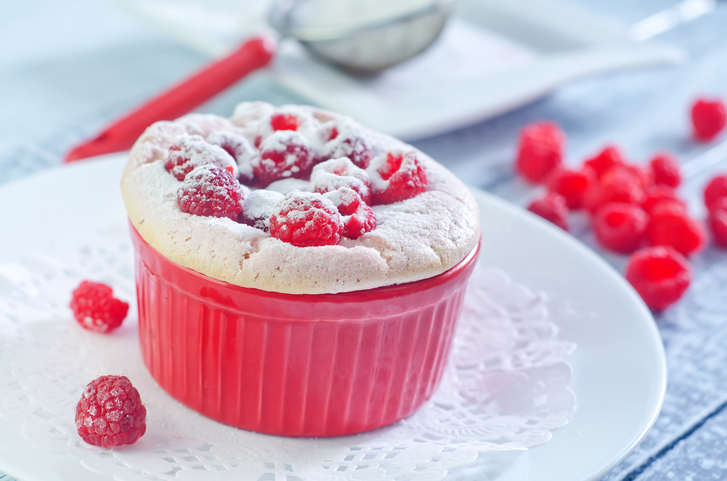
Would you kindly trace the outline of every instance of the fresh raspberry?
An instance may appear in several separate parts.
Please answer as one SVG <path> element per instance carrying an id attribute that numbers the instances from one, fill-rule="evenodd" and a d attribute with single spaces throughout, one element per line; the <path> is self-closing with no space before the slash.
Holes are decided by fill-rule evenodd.
<path id="1" fill-rule="evenodd" d="M 677 251 L 669 247 L 650 247 L 641 250 L 632 255 L 628 262 L 625 274 L 625 278 L 633 287 L 651 309 L 662 310 L 679 300 L 690 284 L 692 276 L 691 268 L 687 260 Z"/>
<path id="2" fill-rule="evenodd" d="M 664 202 L 674 202 L 680 205 L 684 208 L 686 208 L 686 204 L 678 197 L 675 190 L 663 184 L 657 184 L 646 190 L 646 194 L 641 206 L 646 213 L 650 215 L 654 207 Z"/>
<path id="3" fill-rule="evenodd" d="M 129 304 L 121 300 L 114 298 L 112 288 L 102 283 L 84 280 L 72 293 L 72 299 L 70 305 L 76 319 L 83 328 L 93 331 L 105 333 L 118 328 L 128 313 Z"/>
<path id="4" fill-rule="evenodd" d="M 254 176 L 252 163 L 257 155 L 257 151 L 245 137 L 231 132 L 217 131 L 209 135 L 206 139 L 208 143 L 218 146 L 222 148 L 235 159 L 238 169 L 238 173 L 237 177 L 240 182 L 247 185 L 252 185 Z"/>
<path id="5" fill-rule="evenodd" d="M 565 198 L 570 210 L 578 210 L 583 206 L 585 195 L 596 183 L 596 177 L 591 169 L 572 170 L 570 169 L 563 169 L 555 172 L 548 180 L 548 191 L 560 194 Z"/>
<path id="6" fill-rule="evenodd" d="M 198 135 L 191 135 L 178 138 L 169 148 L 167 160 L 165 164 L 165 169 L 174 175 L 179 181 L 183 181 L 188 173 L 192 171 L 195 167 L 211 164 L 223 169 L 226 169 L 236 177 L 238 174 L 237 164 L 234 158 L 222 148 L 216 145 L 209 144 L 204 138 Z"/>
<path id="7" fill-rule="evenodd" d="M 146 409 L 141 401 L 139 393 L 126 376 L 107 375 L 99 377 L 87 385 L 76 407 L 75 422 L 78 433 L 86 443 L 107 448 L 135 443 L 146 431 Z"/>
<path id="8" fill-rule="evenodd" d="M 693 126 L 693 133 L 695 138 L 700 141 L 711 141 L 724 129 L 727 122 L 727 114 L 724 103 L 719 99 L 710 100 L 706 99 L 698 99 L 693 105 L 691 109 L 691 118 Z"/>
<path id="9" fill-rule="evenodd" d="M 562 160 L 565 141 L 565 137 L 558 125 L 552 122 L 543 121 L 529 124 L 521 130 L 516 161 L 516 170 L 528 181 L 538 184 L 544 182 L 550 173 L 561 164 Z"/>
<path id="10" fill-rule="evenodd" d="M 567 219 L 568 211 L 567 203 L 565 197 L 557 193 L 551 192 L 544 197 L 533 201 L 528 205 L 528 210 L 534 213 L 567 231 L 568 227 Z"/>
<path id="11" fill-rule="evenodd" d="M 371 200 L 371 182 L 366 171 L 360 168 L 356 167 L 352 161 L 345 157 L 340 158 L 331 159 L 318 164 L 312 170 L 310 179 L 311 185 L 311 190 L 321 194 L 334 191 L 340 188 L 345 187 L 352 189 L 358 193 L 366 204 L 370 204 Z"/>
<path id="12" fill-rule="evenodd" d="M 641 205 L 645 197 L 645 193 L 640 179 L 632 173 L 626 170 L 616 168 L 608 172 L 602 177 L 601 182 L 588 192 L 585 197 L 585 206 L 589 213 L 593 215 L 603 206 L 609 203 L 615 202 L 619 202 L 637 205 Z"/>
<path id="13" fill-rule="evenodd" d="M 293 131 L 297 131 L 303 121 L 294 114 L 290 113 L 276 113 L 271 116 L 270 123 L 271 126 L 274 131 L 288 130 Z"/>
<path id="14" fill-rule="evenodd" d="M 196 168 L 191 172 L 187 176 L 177 192 L 178 205 L 183 212 L 201 216 L 214 217 L 226 217 L 236 221 L 242 209 L 243 192 L 240 184 L 229 171 L 222 169 L 213 165 L 205 165 Z"/>
<path id="15" fill-rule="evenodd" d="M 626 164 L 624 157 L 619 148 L 614 145 L 607 145 L 596 155 L 584 161 L 584 166 L 593 170 L 598 178 L 599 180 L 611 169 L 616 166 Z"/>
<path id="16" fill-rule="evenodd" d="M 593 220 L 593 228 L 595 236 L 601 245 L 613 251 L 621 253 L 631 253 L 640 247 L 643 242 L 649 219 L 648 215 L 639 207 L 635 205 L 622 203 L 610 203 L 605 205 L 598 211 Z"/>
<path id="17" fill-rule="evenodd" d="M 674 188 L 678 187 L 682 181 L 681 177 L 680 166 L 676 159 L 670 154 L 666 152 L 662 152 L 655 155 L 651 160 L 649 165 L 653 174 L 654 183 L 658 185 L 663 185 Z"/>
<path id="18" fill-rule="evenodd" d="M 313 156 L 310 144 L 306 138 L 298 132 L 286 130 L 275 131 L 260 144 L 260 158 L 252 164 L 256 178 L 256 186 L 265 187 L 274 181 L 286 178 L 306 178 L 310 173 L 313 163 Z"/>
<path id="19" fill-rule="evenodd" d="M 299 247 L 334 245 L 338 243 L 343 229 L 343 224 L 340 214 L 333 203 L 319 194 L 297 191 L 293 191 L 277 204 L 270 219 L 270 234 L 283 241 Z"/>
<path id="20" fill-rule="evenodd" d="M 423 163 L 418 159 L 416 151 L 393 151 L 372 159 L 367 171 L 372 183 L 372 204 L 388 204 L 405 200 L 426 191 L 428 183 L 426 171 Z"/>
<path id="21" fill-rule="evenodd" d="M 727 175 L 724 174 L 716 176 L 711 179 L 705 188 L 704 193 L 704 203 L 708 210 L 711 210 L 711 206 L 727 196 Z"/>
<path id="22" fill-rule="evenodd" d="M 721 200 L 713 204 L 708 217 L 708 224 L 713 236 L 715 242 L 719 247 L 727 248 L 727 198 L 722 198 Z"/>
<path id="23" fill-rule="evenodd" d="M 334 204 L 337 208 L 342 217 L 344 228 L 342 235 L 347 238 L 356 239 L 365 233 L 371 231 L 377 227 L 376 218 L 373 209 L 367 205 L 356 191 L 349 188 L 343 187 L 339 189 L 325 193 L 324 196 Z"/>
<path id="24" fill-rule="evenodd" d="M 619 172 L 631 175 L 637 180 L 643 189 L 648 189 L 654 185 L 654 176 L 650 168 L 645 168 L 639 165 L 627 164 L 621 164 L 613 167 L 606 172 L 601 178 L 602 179 Z"/>
<path id="25" fill-rule="evenodd" d="M 253 191 L 245 197 L 242 207 L 242 212 L 239 221 L 243 223 L 259 229 L 269 233 L 269 219 L 278 203 L 285 197 L 282 193 L 263 189 L 258 189 Z"/>
<path id="26" fill-rule="evenodd" d="M 647 233 L 649 244 L 653 246 L 669 246 L 686 256 L 696 252 L 702 248 L 706 239 L 706 234 L 702 224 L 688 215 L 687 210 L 675 203 L 665 202 L 655 206 L 652 211 Z"/>
<path id="27" fill-rule="evenodd" d="M 324 159 L 333 159 L 343 157 L 347 157 L 358 167 L 363 169 L 367 168 L 373 156 L 372 147 L 360 126 L 354 122 L 348 119 L 337 119 L 324 125 L 321 130 L 324 142 L 322 150 Z"/>

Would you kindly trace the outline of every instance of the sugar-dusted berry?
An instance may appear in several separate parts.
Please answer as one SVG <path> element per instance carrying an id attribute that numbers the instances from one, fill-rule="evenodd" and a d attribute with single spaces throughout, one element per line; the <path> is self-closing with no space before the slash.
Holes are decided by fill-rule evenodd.
<path id="1" fill-rule="evenodd" d="M 567 219 L 568 213 L 568 207 L 565 197 L 552 191 L 544 197 L 534 200 L 528 205 L 527 209 L 532 212 L 556 225 L 564 230 L 568 231 L 568 223 Z"/>
<path id="2" fill-rule="evenodd" d="M 670 246 L 683 255 L 688 256 L 698 251 L 703 247 L 706 240 L 706 234 L 703 225 L 698 221 L 689 216 L 688 211 L 676 203 L 666 202 L 657 205 L 652 209 L 647 234 L 649 244 L 653 246 Z"/>
<path id="3" fill-rule="evenodd" d="M 345 187 L 325 193 L 324 196 L 332 202 L 337 208 L 342 217 L 344 227 L 342 236 L 352 239 L 357 239 L 362 235 L 375 229 L 377 224 L 375 214 L 372 208 L 364 202 L 360 195 L 355 190 Z"/>
<path id="4" fill-rule="evenodd" d="M 727 112 L 724 102 L 719 99 L 698 99 L 693 104 L 691 110 L 691 117 L 694 137 L 700 141 L 711 141 L 724 129 L 727 124 Z"/>
<path id="5" fill-rule="evenodd" d="M 372 194 L 372 205 L 388 204 L 405 200 L 416 196 L 426 191 L 428 183 L 427 174 L 423 163 L 418 157 L 418 153 L 414 151 L 401 151 L 397 150 L 375 157 L 371 162 L 367 170 L 371 182 Z"/>
<path id="6" fill-rule="evenodd" d="M 215 131 L 206 138 L 207 142 L 222 148 L 235 159 L 238 169 L 238 173 L 237 177 L 240 182 L 247 185 L 251 185 L 254 177 L 252 162 L 258 154 L 257 151 L 245 137 L 231 132 L 219 131 Z"/>
<path id="7" fill-rule="evenodd" d="M 516 169 L 518 173 L 530 182 L 538 184 L 544 182 L 547 178 L 562 162 L 565 140 L 565 136 L 557 124 L 545 121 L 528 124 L 521 130 L 516 161 Z"/>
<path id="8" fill-rule="evenodd" d="M 591 169 L 582 169 L 578 170 L 566 169 L 560 169 L 551 175 L 548 181 L 548 191 L 560 194 L 565 198 L 570 210 L 578 210 L 583 206 L 586 193 L 596 184 L 596 177 Z"/>
<path id="9" fill-rule="evenodd" d="M 276 113 L 271 116 L 270 123 L 271 126 L 274 131 L 287 130 L 297 131 L 300 126 L 303 122 L 298 116 L 292 113 Z"/>
<path id="10" fill-rule="evenodd" d="M 367 168 L 373 156 L 372 146 L 360 126 L 350 119 L 339 118 L 322 125 L 320 129 L 323 143 L 322 154 L 322 159 L 333 159 L 343 157 L 347 157 L 358 167 L 363 169 Z"/>
<path id="11" fill-rule="evenodd" d="M 661 152 L 654 155 L 650 161 L 649 165 L 654 179 L 654 183 L 658 185 L 663 185 L 668 187 L 675 188 L 679 186 L 681 182 L 681 173 L 679 164 L 674 156 L 666 152 Z"/>
<path id="12" fill-rule="evenodd" d="M 236 221 L 242 209 L 243 193 L 242 187 L 229 171 L 222 169 L 213 165 L 205 165 L 196 168 L 188 174 L 177 192 L 177 199 L 180 209 L 184 212 L 195 215 L 211 217 L 226 217 Z"/>
<path id="13" fill-rule="evenodd" d="M 311 173 L 310 184 L 311 182 L 311 190 L 322 194 L 327 192 L 331 192 L 343 187 L 355 190 L 368 205 L 371 201 L 371 183 L 368 173 L 364 170 L 356 166 L 351 160 L 346 157 L 342 157 L 325 161 L 315 165 Z"/>
<path id="14" fill-rule="evenodd" d="M 75 414 L 75 422 L 78 433 L 85 442 L 108 449 L 118 446 L 135 443 L 146 432 L 146 409 L 142 402 L 138 391 L 126 376 L 107 375 L 99 377 L 87 385 L 76 407 Z"/>
<path id="15" fill-rule="evenodd" d="M 632 255 L 627 265 L 625 277 L 650 308 L 656 310 L 662 310 L 679 300 L 690 285 L 692 274 L 691 267 L 685 257 L 671 247 L 650 247 L 641 250 Z"/>
<path id="16" fill-rule="evenodd" d="M 72 297 L 70 305 L 75 318 L 82 327 L 88 330 L 105 333 L 113 330 L 119 327 L 127 315 L 129 307 L 128 303 L 114 297 L 112 288 L 106 284 L 85 280 L 72 292 Z"/>
<path id="17" fill-rule="evenodd" d="M 711 210 L 712 205 L 719 202 L 722 199 L 727 197 L 727 174 L 722 174 L 714 177 L 707 184 L 704 191 L 704 203 L 708 210 Z"/>
<path id="18" fill-rule="evenodd" d="M 625 159 L 620 149 L 615 145 L 608 145 L 595 155 L 589 158 L 584 161 L 584 167 L 592 169 L 596 176 L 600 179 L 610 170 L 614 167 L 626 164 Z"/>
<path id="19" fill-rule="evenodd" d="M 649 218 L 647 214 L 639 207 L 633 204 L 617 203 L 610 203 L 605 205 L 598 211 L 593 220 L 593 228 L 596 239 L 606 248 L 619 253 L 631 253 L 640 247 L 644 240 Z"/>
<path id="20" fill-rule="evenodd" d="M 240 222 L 267 232 L 269 231 L 269 220 L 277 204 L 284 199 L 285 195 L 275 191 L 263 189 L 258 189 L 253 191 L 245 197 L 242 207 L 242 212 L 240 216 Z"/>
<path id="21" fill-rule="evenodd" d="M 238 172 L 237 162 L 229 153 L 219 146 L 210 144 L 202 137 L 198 135 L 190 135 L 181 137 L 170 146 L 165 164 L 165 169 L 181 182 L 195 168 L 199 166 L 210 164 L 229 171 L 237 178 Z"/>
<path id="22" fill-rule="evenodd" d="M 265 187 L 274 181 L 286 178 L 306 178 L 310 174 L 314 158 L 311 145 L 307 139 L 298 132 L 287 130 L 281 130 L 275 132 L 263 140 L 260 146 L 260 157 L 253 164 L 256 186 Z"/>
<path id="23" fill-rule="evenodd" d="M 293 191 L 277 204 L 270 219 L 269 226 L 271 235 L 283 241 L 299 247 L 334 245 L 338 243 L 343 231 L 343 223 L 340 215 L 335 205 L 320 194 L 297 191 Z"/>

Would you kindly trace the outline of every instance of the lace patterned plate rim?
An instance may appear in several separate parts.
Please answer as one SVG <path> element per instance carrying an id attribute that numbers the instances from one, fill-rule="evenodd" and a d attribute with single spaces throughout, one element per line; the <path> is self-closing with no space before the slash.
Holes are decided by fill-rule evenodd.
<path id="1" fill-rule="evenodd" d="M 663 348 L 651 315 L 635 294 L 609 266 L 581 244 L 536 218 L 486 194 L 476 191 L 483 217 L 483 263 L 506 271 L 519 283 L 548 294 L 548 308 L 558 321 L 561 338 L 575 342 L 579 347 L 569 359 L 574 371 L 570 385 L 578 401 L 578 408 L 566 427 L 555 431 L 549 442 L 519 454 L 515 469 L 501 473 L 497 479 L 564 480 L 597 480 L 628 454 L 649 430 L 659 412 L 665 387 L 666 369 Z M 46 252 L 63 237 L 73 237 L 74 232 L 111 225 L 126 217 L 117 187 L 124 156 L 111 156 L 105 159 L 59 168 L 0 188 L 0 216 L 11 235 L 0 239 L 0 263 L 19 261 L 34 252 Z M 111 479 L 109 475 L 92 474 L 78 462 L 32 444 L 0 417 L 0 468 L 16 475 L 21 474 L 23 481 L 62 479 Z"/>

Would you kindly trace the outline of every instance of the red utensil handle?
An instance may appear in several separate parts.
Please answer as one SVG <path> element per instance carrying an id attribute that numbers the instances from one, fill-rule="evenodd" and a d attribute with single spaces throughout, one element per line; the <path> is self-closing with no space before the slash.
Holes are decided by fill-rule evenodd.
<path id="1" fill-rule="evenodd" d="M 109 126 L 95 138 L 78 146 L 68 153 L 65 160 L 69 162 L 92 156 L 121 151 L 130 149 L 135 141 L 150 124 L 162 120 L 172 120 L 187 113 L 252 72 L 267 65 L 273 58 L 276 48 L 274 39 L 267 37 L 256 37 L 245 42 L 242 46 L 226 57 L 213 63 L 182 82 L 148 101 Z"/>

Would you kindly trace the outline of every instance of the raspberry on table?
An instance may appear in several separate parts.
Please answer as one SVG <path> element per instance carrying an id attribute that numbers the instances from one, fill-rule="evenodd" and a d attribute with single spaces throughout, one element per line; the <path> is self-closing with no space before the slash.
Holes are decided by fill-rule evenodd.
<path id="1" fill-rule="evenodd" d="M 654 183 L 658 185 L 663 185 L 674 188 L 678 187 L 681 183 L 681 175 L 680 166 L 676 159 L 670 154 L 666 152 L 662 152 L 656 154 L 650 161 L 649 165 L 653 174 Z"/>
<path id="2" fill-rule="evenodd" d="M 584 167 L 592 169 L 595 173 L 598 179 L 600 179 L 610 170 L 614 167 L 627 164 L 620 149 L 614 145 L 608 145 L 594 156 L 584 161 Z"/>
<path id="3" fill-rule="evenodd" d="M 254 177 L 252 162 L 258 154 L 257 151 L 245 137 L 231 132 L 219 131 L 215 131 L 208 136 L 206 140 L 210 144 L 219 146 L 234 158 L 237 164 L 238 172 L 237 178 L 242 183 L 248 185 L 252 184 Z"/>
<path id="4" fill-rule="evenodd" d="M 646 213 L 650 215 L 654 207 L 664 202 L 674 202 L 686 209 L 686 203 L 677 196 L 676 191 L 672 188 L 662 184 L 657 184 L 646 190 L 646 194 L 641 206 Z"/>
<path id="5" fill-rule="evenodd" d="M 190 135 L 181 137 L 174 142 L 169 148 L 167 160 L 165 164 L 165 169 L 181 182 L 195 168 L 199 166 L 210 164 L 229 171 L 236 178 L 238 174 L 237 162 L 229 153 L 219 146 L 210 144 L 202 137 L 198 135 Z"/>
<path id="6" fill-rule="evenodd" d="M 619 202 L 637 205 L 641 205 L 645 198 L 644 188 L 640 179 L 630 171 L 618 168 L 614 168 L 603 175 L 600 183 L 586 193 L 584 204 L 590 214 L 596 214 L 599 209 L 608 203 Z"/>
<path id="7" fill-rule="evenodd" d="M 675 203 L 665 203 L 657 204 L 652 210 L 651 217 L 647 231 L 647 236 L 650 246 L 670 246 L 683 255 L 688 256 L 698 251 L 704 246 L 706 239 L 705 229 L 701 223 L 690 217 L 686 209 Z"/>
<path id="8" fill-rule="evenodd" d="M 91 281 L 85 280 L 73 291 L 70 306 L 78 323 L 85 329 L 103 333 L 111 331 L 119 327 L 128 313 L 129 304 L 114 297 L 112 288 L 105 284 Z"/>
<path id="9" fill-rule="evenodd" d="M 310 174 L 314 158 L 311 146 L 308 140 L 300 133 L 288 130 L 281 130 L 275 132 L 263 140 L 260 146 L 260 156 L 253 164 L 257 187 L 265 187 L 274 181 L 286 178 L 306 178 Z"/>
<path id="10" fill-rule="evenodd" d="M 722 198 L 720 201 L 713 203 L 708 218 L 708 224 L 712 233 L 713 239 L 718 246 L 723 248 L 727 248 L 727 198 Z"/>
<path id="11" fill-rule="evenodd" d="M 631 253 L 640 247 L 643 242 L 649 219 L 648 215 L 637 205 L 622 203 L 610 203 L 605 205 L 598 211 L 593 220 L 593 228 L 595 236 L 601 245 L 613 251 L 621 253 Z"/>
<path id="12" fill-rule="evenodd" d="M 567 203 L 565 197 L 557 193 L 551 192 L 544 197 L 534 200 L 528 205 L 527 209 L 532 212 L 556 225 L 566 231 L 568 231 L 568 224 L 567 220 L 568 210 Z"/>
<path id="13" fill-rule="evenodd" d="M 337 208 L 342 217 L 344 229 L 342 235 L 351 239 L 357 239 L 362 235 L 375 229 L 377 224 L 375 215 L 373 209 L 365 203 L 359 194 L 355 190 L 345 187 L 325 193 L 324 197 L 331 201 Z"/>
<path id="14" fill-rule="evenodd" d="M 560 194 L 565 198 L 570 210 L 578 210 L 583 206 L 586 193 L 596 184 L 596 177 L 591 169 L 582 169 L 578 170 L 566 169 L 561 169 L 552 174 L 548 181 L 548 191 Z"/>
<path id="15" fill-rule="evenodd" d="M 700 141 L 711 141 L 724 129 L 727 124 L 727 113 L 724 102 L 719 99 L 698 99 L 693 104 L 691 110 L 691 117 L 694 137 Z"/>
<path id="16" fill-rule="evenodd" d="M 521 130 L 516 161 L 516 169 L 518 173 L 530 182 L 537 184 L 544 182 L 547 178 L 562 162 L 565 140 L 565 136 L 557 124 L 545 121 L 528 124 Z"/>
<path id="17" fill-rule="evenodd" d="M 239 219 L 239 222 L 259 229 L 269 233 L 269 219 L 278 203 L 286 197 L 281 193 L 274 191 L 262 189 L 252 190 L 244 199 L 242 206 L 242 212 Z"/>
<path id="18" fill-rule="evenodd" d="M 370 143 L 367 139 L 360 126 L 349 119 L 337 119 L 322 125 L 321 131 L 324 143 L 322 149 L 323 159 L 333 159 L 343 157 L 347 157 L 358 167 L 363 169 L 367 168 L 373 156 L 373 151 Z"/>
<path id="19" fill-rule="evenodd" d="M 331 192 L 343 187 L 355 190 L 368 205 L 371 201 L 371 182 L 369 176 L 366 171 L 358 167 L 347 157 L 332 159 L 320 163 L 314 166 L 310 176 L 311 188 L 312 191 L 323 194 L 327 192 Z"/>
<path id="20" fill-rule="evenodd" d="M 692 276 L 692 271 L 687 259 L 673 248 L 660 246 L 645 248 L 632 255 L 627 265 L 625 277 L 650 308 L 656 310 L 663 310 L 680 299 L 689 286 Z"/>
<path id="21" fill-rule="evenodd" d="M 78 433 L 85 442 L 108 449 L 113 447 L 134 443 L 146 432 L 146 408 L 142 403 L 138 392 L 126 376 L 107 375 L 99 377 L 87 385 L 76 407 L 75 416 L 75 422 Z"/>
<path id="22" fill-rule="evenodd" d="M 709 181 L 704 191 L 704 203 L 708 210 L 711 210 L 711 206 L 727 196 L 727 174 L 722 174 L 714 177 Z"/>
<path id="23" fill-rule="evenodd" d="M 335 205 L 320 194 L 297 191 L 288 194 L 283 200 L 278 203 L 271 216 L 269 222 L 270 234 L 284 242 L 300 247 L 334 245 L 339 242 L 344 226 L 340 215 Z"/>
<path id="24" fill-rule="evenodd" d="M 242 187 L 230 172 L 213 165 L 205 165 L 196 168 L 188 174 L 177 192 L 177 202 L 182 211 L 191 214 L 210 217 L 228 218 L 236 221 L 242 209 L 243 193 Z"/>
<path id="25" fill-rule="evenodd" d="M 405 200 L 416 196 L 426 191 L 428 180 L 424 164 L 418 159 L 416 151 L 401 151 L 397 150 L 378 156 L 372 160 L 367 170 L 371 183 L 372 205 L 388 204 Z"/>

